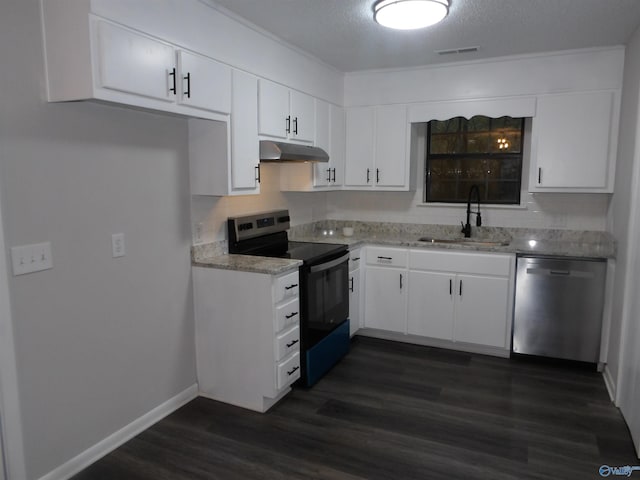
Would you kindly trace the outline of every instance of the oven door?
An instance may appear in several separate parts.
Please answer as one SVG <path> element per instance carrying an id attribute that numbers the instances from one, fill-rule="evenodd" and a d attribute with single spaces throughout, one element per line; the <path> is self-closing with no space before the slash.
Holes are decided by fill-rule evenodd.
<path id="1" fill-rule="evenodd" d="M 307 348 L 344 322 L 348 318 L 349 306 L 348 273 L 348 263 L 349 257 L 348 253 L 342 254 L 337 258 L 330 259 L 318 264 L 312 264 L 305 267 L 302 282 L 304 292 L 302 296 L 305 300 L 301 320 L 304 324 L 303 328 L 309 331 L 311 341 Z"/>

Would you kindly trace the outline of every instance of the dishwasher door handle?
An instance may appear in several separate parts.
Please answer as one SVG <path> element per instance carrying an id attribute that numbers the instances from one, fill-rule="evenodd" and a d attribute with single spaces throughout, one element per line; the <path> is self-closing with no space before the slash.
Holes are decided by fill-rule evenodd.
<path id="1" fill-rule="evenodd" d="M 586 278 L 589 279 L 594 278 L 594 274 L 591 272 L 582 271 L 578 270 L 557 270 L 545 268 L 526 268 L 526 274 L 531 275 L 551 276 L 562 277 Z"/>

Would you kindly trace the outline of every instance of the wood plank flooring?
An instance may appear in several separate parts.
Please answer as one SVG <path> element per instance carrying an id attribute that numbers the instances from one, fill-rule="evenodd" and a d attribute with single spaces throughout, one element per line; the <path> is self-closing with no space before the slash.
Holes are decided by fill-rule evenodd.
<path id="1" fill-rule="evenodd" d="M 599 466 L 639 465 L 624 419 L 609 400 L 601 375 L 584 369 L 497 358 L 357 337 L 348 355 L 312 389 L 297 388 L 267 414 L 259 414 L 203 398 L 197 398 L 76 476 L 75 480 L 106 479 L 225 479 L 448 479 L 536 479 L 597 479 Z"/>

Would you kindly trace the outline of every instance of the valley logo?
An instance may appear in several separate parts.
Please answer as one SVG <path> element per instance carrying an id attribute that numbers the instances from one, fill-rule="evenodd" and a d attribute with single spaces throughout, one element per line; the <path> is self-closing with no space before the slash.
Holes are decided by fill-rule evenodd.
<path id="1" fill-rule="evenodd" d="M 605 477 L 609 477 L 610 475 L 619 476 L 623 476 L 630 477 L 634 471 L 640 471 L 640 466 L 625 466 L 613 467 L 606 465 L 602 465 L 599 469 L 600 476 Z"/>

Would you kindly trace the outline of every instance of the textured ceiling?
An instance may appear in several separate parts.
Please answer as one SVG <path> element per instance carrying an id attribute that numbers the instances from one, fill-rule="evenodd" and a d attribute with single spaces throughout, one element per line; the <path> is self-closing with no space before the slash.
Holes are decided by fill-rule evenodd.
<path id="1" fill-rule="evenodd" d="M 372 18 L 372 6 L 376 0 L 209 0 L 209 3 L 216 4 L 344 72 L 372 69 L 409 67 L 456 61 L 462 61 L 508 55 L 625 44 L 640 22 L 640 0 L 450 0 L 450 11 L 448 17 L 438 25 L 415 31 L 394 31 L 376 24 Z M 478 45 L 479 52 L 450 55 L 438 55 L 435 51 L 461 48 Z"/>

